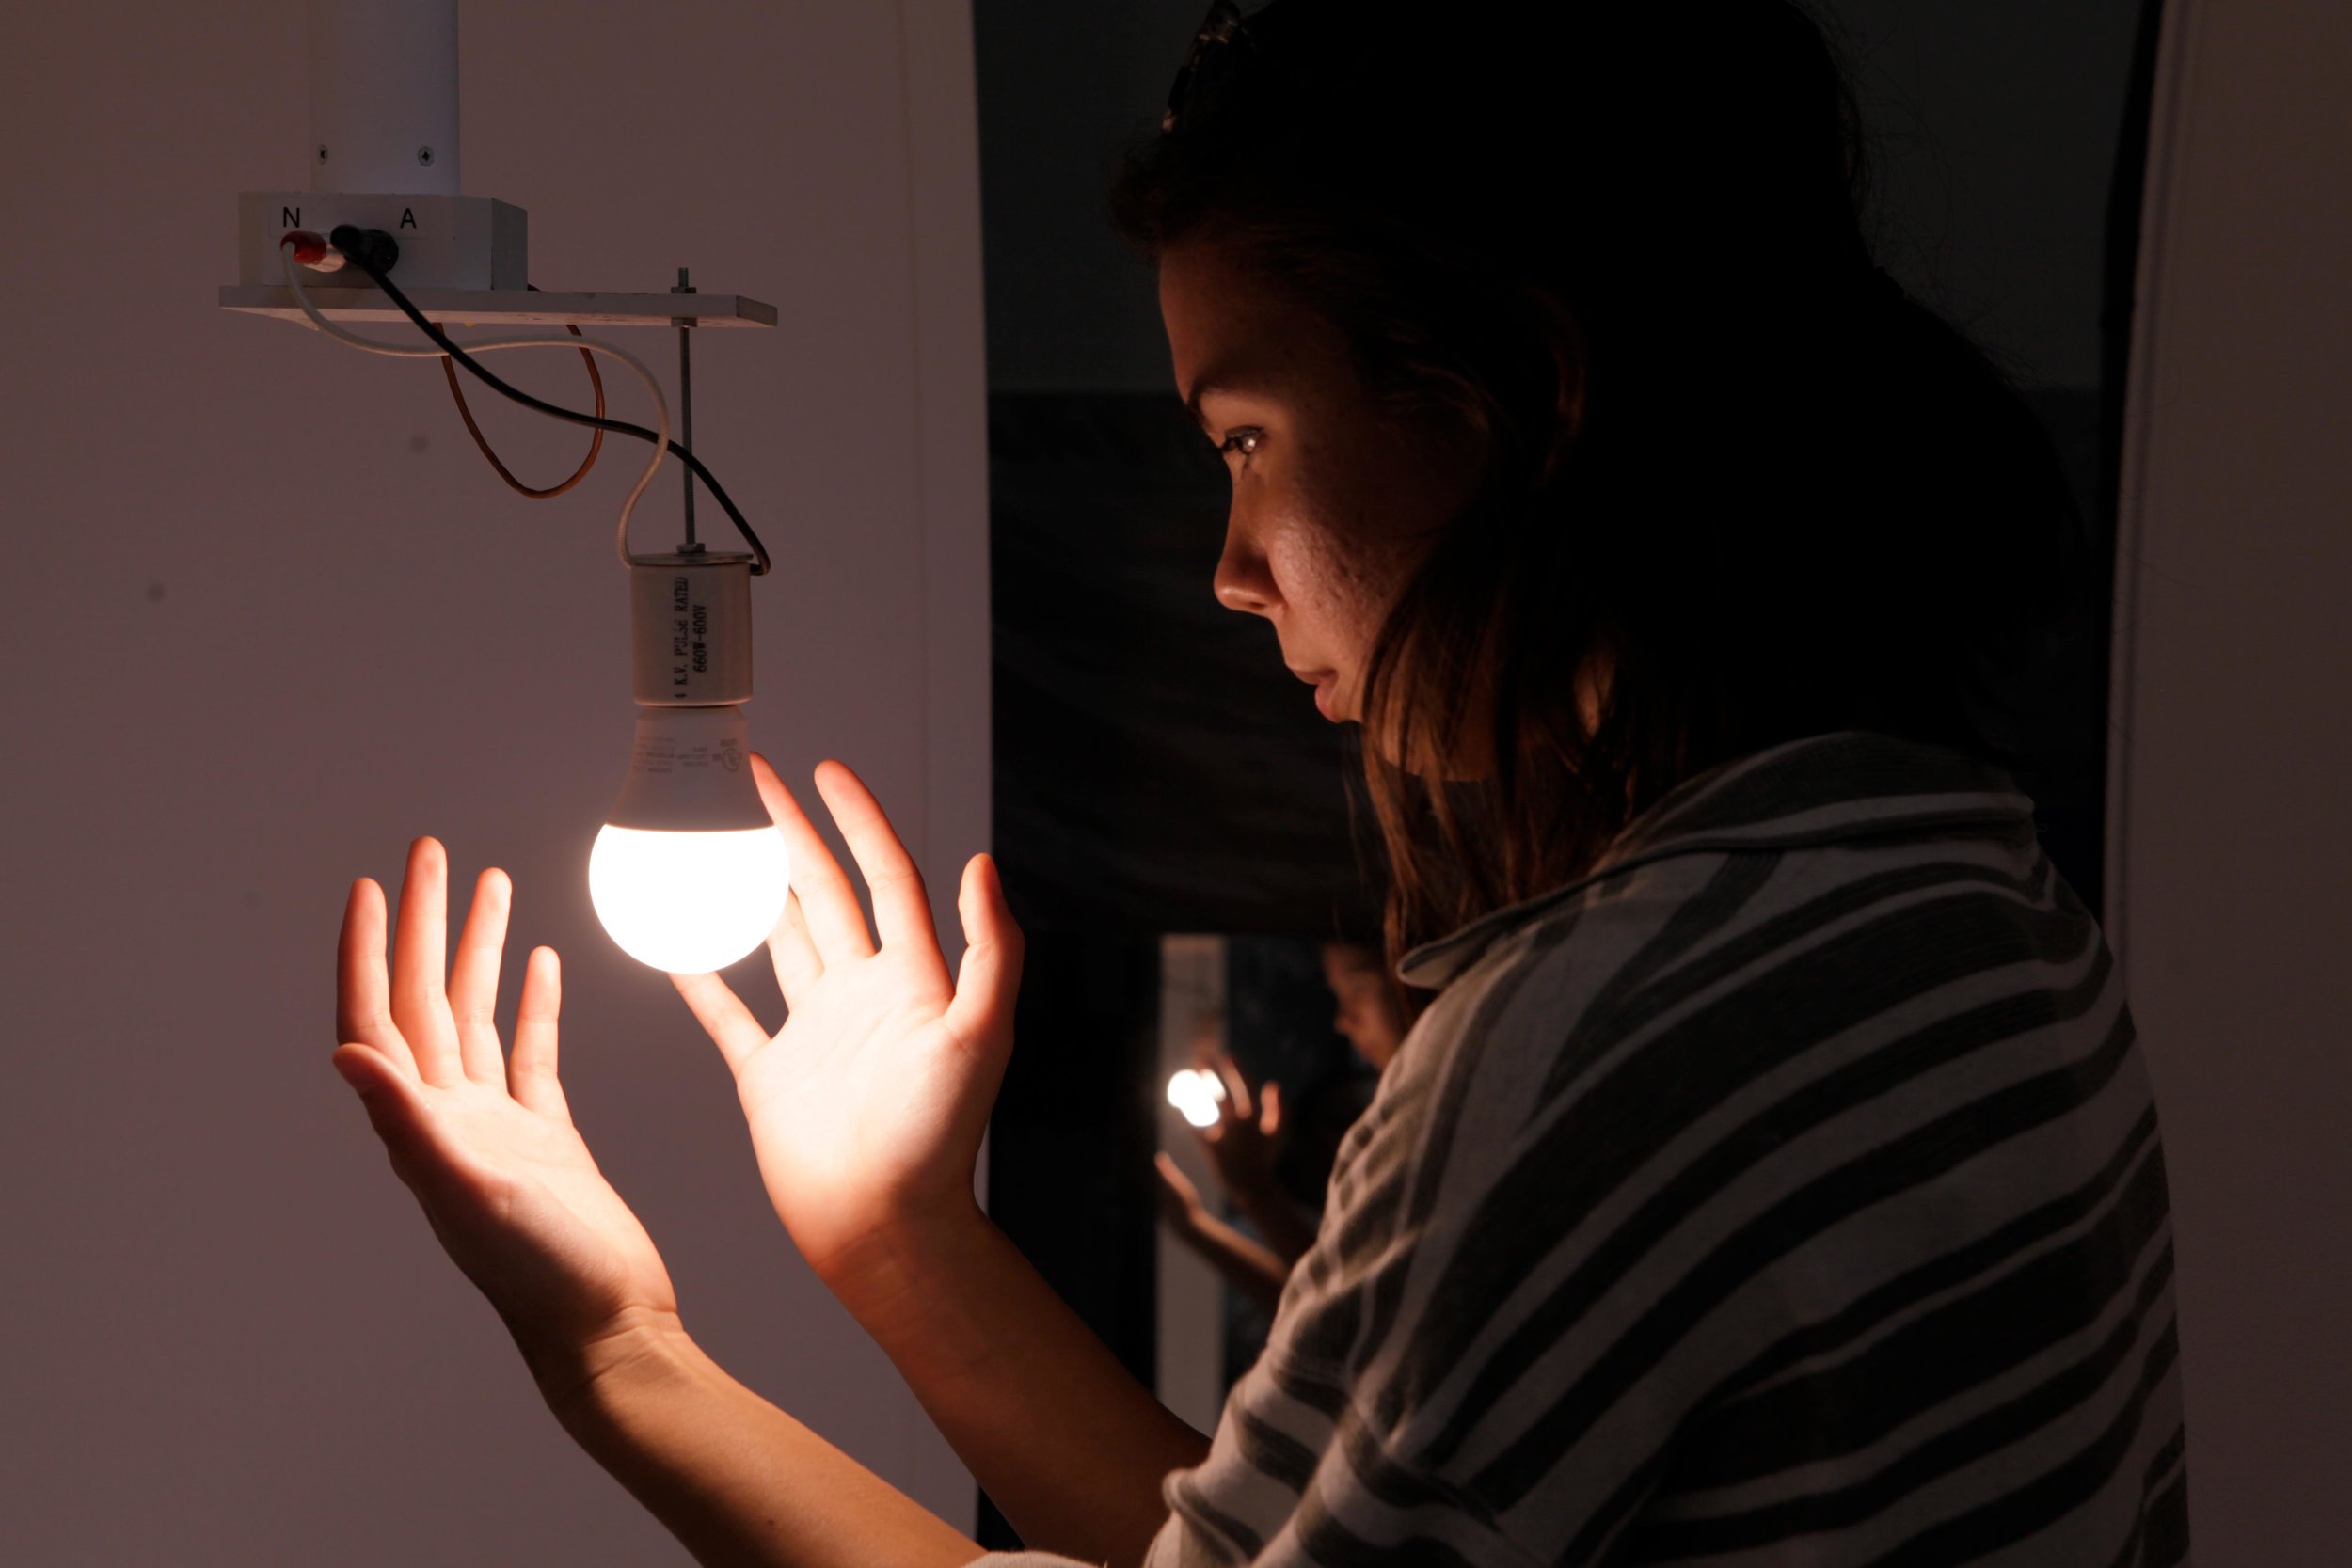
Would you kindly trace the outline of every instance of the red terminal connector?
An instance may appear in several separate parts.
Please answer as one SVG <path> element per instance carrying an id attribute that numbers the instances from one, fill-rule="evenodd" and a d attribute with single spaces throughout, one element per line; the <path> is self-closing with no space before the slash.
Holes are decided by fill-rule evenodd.
<path id="1" fill-rule="evenodd" d="M 316 271 L 330 272 L 341 270 L 346 259 L 321 236 L 311 231 L 296 230 L 288 231 L 280 236 L 280 245 L 294 247 L 294 260 L 300 264 Z"/>

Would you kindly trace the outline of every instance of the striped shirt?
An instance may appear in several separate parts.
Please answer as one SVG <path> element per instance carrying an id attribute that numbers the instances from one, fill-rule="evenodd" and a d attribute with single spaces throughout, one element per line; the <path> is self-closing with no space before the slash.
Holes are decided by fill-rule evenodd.
<path id="1" fill-rule="evenodd" d="M 1152 1543 L 1148 1568 L 1234 1564 L 1961 1564 L 2153 1568 L 2186 1560 L 2184 1454 L 2168 1196 L 2150 1090 L 2112 961 L 2096 924 L 2039 848 L 2026 801 L 1999 769 L 1940 749 L 1852 731 L 1777 746 L 1685 783 L 1620 835 L 1591 875 L 1407 955 L 1405 977 L 1440 990 L 1342 1148 L 1318 1239 L 1287 1285 L 1264 1354 L 1231 1393 L 1206 1461 L 1165 1479 L 1171 1517 Z"/>

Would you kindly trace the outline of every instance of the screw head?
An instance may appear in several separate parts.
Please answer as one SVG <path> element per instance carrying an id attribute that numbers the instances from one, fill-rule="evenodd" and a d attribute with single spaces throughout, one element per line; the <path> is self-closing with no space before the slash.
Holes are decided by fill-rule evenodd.
<path id="1" fill-rule="evenodd" d="M 316 152 L 317 160 L 323 164 L 328 161 L 329 152 L 326 144 L 319 144 Z"/>
<path id="2" fill-rule="evenodd" d="M 434 162 L 434 150 L 429 146 L 421 146 L 418 150 L 418 160 L 421 165 L 429 166 Z"/>

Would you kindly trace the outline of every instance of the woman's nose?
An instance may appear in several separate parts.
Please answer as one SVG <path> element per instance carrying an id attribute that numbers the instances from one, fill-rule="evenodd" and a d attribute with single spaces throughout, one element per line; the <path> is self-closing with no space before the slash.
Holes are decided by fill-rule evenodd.
<path id="1" fill-rule="evenodd" d="M 1279 598 L 1264 553 L 1248 538 L 1246 531 L 1229 523 L 1224 546 L 1213 581 L 1213 590 L 1219 602 L 1230 610 L 1262 615 L 1271 615 Z"/>

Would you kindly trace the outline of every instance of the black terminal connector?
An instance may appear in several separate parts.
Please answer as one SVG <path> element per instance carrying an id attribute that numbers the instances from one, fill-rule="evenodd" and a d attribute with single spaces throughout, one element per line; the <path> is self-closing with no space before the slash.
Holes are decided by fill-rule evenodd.
<path id="1" fill-rule="evenodd" d="M 350 225 L 338 225 L 329 232 L 329 244 L 366 271 L 378 274 L 389 273 L 397 262 L 400 249 L 394 238 L 385 231 Z"/>

